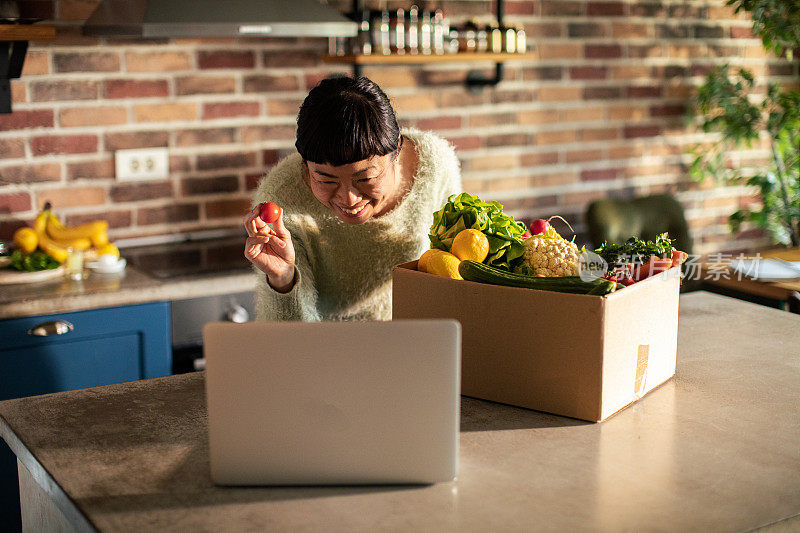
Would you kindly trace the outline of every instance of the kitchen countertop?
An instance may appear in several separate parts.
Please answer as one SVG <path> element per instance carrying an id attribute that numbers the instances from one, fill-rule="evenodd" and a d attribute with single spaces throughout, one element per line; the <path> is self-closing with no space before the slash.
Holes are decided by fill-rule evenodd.
<path id="1" fill-rule="evenodd" d="M 800 440 L 800 316 L 708 293 L 700 292 L 681 296 L 677 377 L 606 421 L 595 424 L 464 397 L 461 410 L 460 471 L 457 481 L 427 486 L 292 488 L 220 488 L 210 483 L 203 375 L 196 373 L 0 402 L 0 433 L 47 494 L 77 529 L 109 531 L 242 530 L 582 531 L 746 531 L 769 525 L 785 532 L 800 527 L 800 462 L 796 459 Z"/>
<path id="2" fill-rule="evenodd" d="M 255 290 L 257 278 L 251 269 L 221 269 L 215 273 L 204 272 L 200 274 L 182 276 L 171 279 L 156 279 L 129 262 L 122 274 L 99 274 L 91 271 L 86 280 L 75 281 L 64 278 L 25 284 L 0 285 L 0 319 L 6 319 L 144 303 L 148 302 L 177 300 Z"/>

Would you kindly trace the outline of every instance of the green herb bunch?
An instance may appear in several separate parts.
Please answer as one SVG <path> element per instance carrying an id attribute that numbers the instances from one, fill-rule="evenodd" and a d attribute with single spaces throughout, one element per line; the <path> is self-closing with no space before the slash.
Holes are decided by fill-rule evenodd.
<path id="1" fill-rule="evenodd" d="M 627 263 L 632 263 L 641 264 L 645 262 L 652 256 L 656 256 L 660 258 L 671 258 L 673 254 L 672 240 L 669 238 L 667 233 L 662 233 L 656 237 L 653 241 L 645 241 L 636 237 L 632 237 L 622 244 L 610 244 L 606 241 L 594 251 L 599 255 L 610 265 L 619 265 Z"/>

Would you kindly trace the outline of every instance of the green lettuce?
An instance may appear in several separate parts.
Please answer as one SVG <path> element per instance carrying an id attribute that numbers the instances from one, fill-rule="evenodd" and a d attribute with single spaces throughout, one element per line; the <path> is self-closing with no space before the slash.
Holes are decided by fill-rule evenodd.
<path id="1" fill-rule="evenodd" d="M 480 230 L 486 235 L 489 243 L 489 253 L 484 263 L 510 271 L 521 261 L 525 251 L 521 236 L 526 229 L 524 224 L 503 213 L 503 206 L 495 201 L 487 202 L 467 193 L 451 195 L 443 208 L 433 214 L 434 220 L 429 233 L 431 247 L 450 251 L 453 240 L 460 231 L 471 228 Z"/>

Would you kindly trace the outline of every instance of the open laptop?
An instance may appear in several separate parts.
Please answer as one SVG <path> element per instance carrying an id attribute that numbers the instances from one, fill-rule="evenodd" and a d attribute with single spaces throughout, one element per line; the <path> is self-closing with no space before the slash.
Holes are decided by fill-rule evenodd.
<path id="1" fill-rule="evenodd" d="M 457 474 L 459 417 L 461 327 L 458 321 L 437 319 L 376 322 L 253 322 L 241 324 L 222 322 L 208 323 L 203 330 L 211 475 L 213 482 L 223 485 L 296 485 L 428 483 L 452 480 Z"/>

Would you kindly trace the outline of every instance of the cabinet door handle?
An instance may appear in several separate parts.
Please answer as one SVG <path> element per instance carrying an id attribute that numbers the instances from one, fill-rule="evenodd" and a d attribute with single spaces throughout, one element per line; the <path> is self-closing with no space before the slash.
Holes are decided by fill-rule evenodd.
<path id="1" fill-rule="evenodd" d="M 54 321 L 48 321 L 37 325 L 28 330 L 28 335 L 35 336 L 39 336 L 62 335 L 73 331 L 74 327 L 70 322 L 63 320 L 58 320 Z"/>

